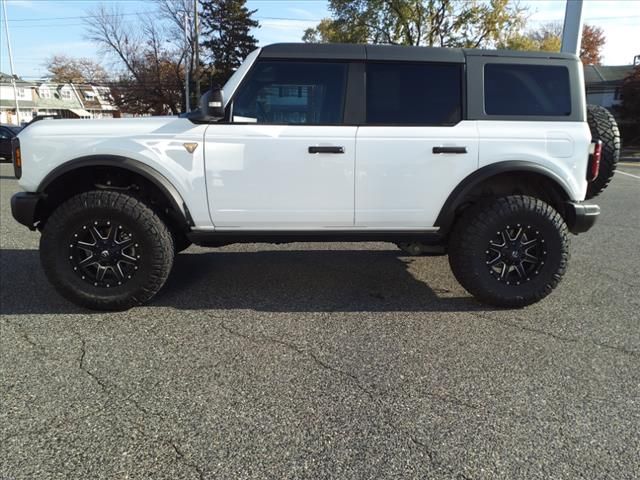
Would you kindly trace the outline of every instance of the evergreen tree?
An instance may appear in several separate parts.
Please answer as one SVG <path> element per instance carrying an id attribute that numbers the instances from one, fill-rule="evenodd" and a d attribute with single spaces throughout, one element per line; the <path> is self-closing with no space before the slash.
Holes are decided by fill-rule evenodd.
<path id="1" fill-rule="evenodd" d="M 246 8 L 246 0 L 201 0 L 202 10 L 201 17 L 203 38 L 205 38 L 201 45 L 209 56 L 213 68 L 212 77 L 213 82 L 219 85 L 223 85 L 251 51 L 257 48 L 257 40 L 251 33 L 251 29 L 259 27 L 259 22 L 251 18 L 256 10 L 251 11 Z"/>

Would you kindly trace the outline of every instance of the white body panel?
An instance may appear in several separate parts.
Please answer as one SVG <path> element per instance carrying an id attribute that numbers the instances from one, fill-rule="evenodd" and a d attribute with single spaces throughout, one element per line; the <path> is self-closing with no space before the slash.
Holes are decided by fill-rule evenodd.
<path id="1" fill-rule="evenodd" d="M 551 122 L 529 121 L 478 121 L 479 147 L 479 168 L 502 161 L 527 161 L 545 167 L 552 172 L 563 182 L 571 200 L 581 201 L 585 198 L 587 186 L 586 176 L 591 136 L 587 122 Z"/>
<path id="2" fill-rule="evenodd" d="M 353 226 L 354 200 L 353 195 L 356 127 L 344 126 L 307 126 L 229 125 L 211 125 L 206 132 L 206 177 L 211 215 L 215 228 L 256 229 L 285 229 L 341 228 Z M 344 146 L 344 154 L 321 153 L 312 155 L 307 151 L 309 146 Z"/>
<path id="3" fill-rule="evenodd" d="M 204 158 L 202 144 L 207 125 L 197 125 L 186 119 L 174 117 L 150 117 L 131 119 L 71 120 L 42 120 L 24 129 L 19 135 L 23 161 L 23 172 L 19 184 L 24 190 L 35 191 L 46 175 L 63 163 L 79 158 L 94 155 L 117 155 L 140 162 L 154 169 L 168 180 L 177 190 L 188 207 L 196 226 L 203 227 L 211 225 L 206 196 L 206 188 L 204 180 Z M 188 154 L 183 143 L 199 143 L 193 154 Z"/>
<path id="4" fill-rule="evenodd" d="M 406 229 L 431 227 L 448 196 L 459 182 L 479 168 L 503 161 L 527 161 L 547 168 L 563 183 L 573 201 L 584 200 L 587 184 L 585 177 L 590 139 L 589 127 L 583 122 L 465 121 L 453 127 L 284 126 L 227 124 L 199 125 L 176 117 L 153 117 L 134 119 L 84 120 L 45 120 L 30 126 L 20 133 L 23 161 L 23 175 L 19 183 L 26 191 L 34 191 L 48 173 L 67 161 L 92 155 L 117 155 L 138 161 L 154 169 L 174 185 L 190 211 L 196 229 L 324 229 Z M 308 154 L 308 146 L 344 146 L 345 154 Z M 432 154 L 433 146 L 466 146 L 467 154 Z M 187 152 L 183 143 L 198 143 L 193 155 Z"/>
<path id="5" fill-rule="evenodd" d="M 453 189 L 467 176 L 478 168 L 478 137 L 476 121 L 464 121 L 454 126 L 415 127 L 395 126 L 363 126 L 358 129 L 356 150 L 355 223 L 356 227 L 396 227 L 423 228 L 433 226 L 442 206 Z M 453 147 L 466 147 L 467 154 L 434 154 L 432 150 L 436 146 Z"/>

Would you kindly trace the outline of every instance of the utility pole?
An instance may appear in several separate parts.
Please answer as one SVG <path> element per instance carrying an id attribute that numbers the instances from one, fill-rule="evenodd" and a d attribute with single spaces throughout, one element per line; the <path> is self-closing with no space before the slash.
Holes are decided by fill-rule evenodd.
<path id="1" fill-rule="evenodd" d="M 16 83 L 16 78 L 13 60 L 9 29 L 6 6 L 6 0 L 2 0 L 5 28 L 10 66 L 14 96 L 16 112 L 16 117 L 19 126 L 20 124 L 20 113 L 19 106 L 18 93 Z"/>
<path id="2" fill-rule="evenodd" d="M 185 112 L 190 112 L 190 93 L 189 89 L 190 71 L 191 67 L 189 59 L 189 55 L 185 55 Z M 184 14 L 184 30 L 185 42 L 185 46 L 187 49 L 189 44 L 188 27 L 188 13 L 185 9 Z"/>
<path id="3" fill-rule="evenodd" d="M 562 35 L 561 52 L 566 53 L 572 53 L 576 55 L 579 55 L 581 43 L 583 20 L 582 22 L 582 12 L 583 0 L 566 0 L 566 6 L 564 22 Z"/>
<path id="4" fill-rule="evenodd" d="M 198 0 L 194 0 L 194 40 L 195 62 L 195 95 L 198 102 L 201 95 L 200 82 L 200 75 L 199 52 L 199 25 L 198 4 Z"/>

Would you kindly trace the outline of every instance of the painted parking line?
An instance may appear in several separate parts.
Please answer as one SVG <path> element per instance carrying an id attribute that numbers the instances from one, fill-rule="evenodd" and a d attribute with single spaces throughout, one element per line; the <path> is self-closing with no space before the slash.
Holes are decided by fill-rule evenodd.
<path id="1" fill-rule="evenodd" d="M 640 176 L 631 174 L 623 171 L 617 170 L 616 173 L 622 174 L 626 176 L 632 177 L 637 179 L 640 180 Z"/>
<path id="2" fill-rule="evenodd" d="M 618 164 L 620 166 L 636 168 L 640 168 L 640 162 L 629 162 L 619 161 Z"/>

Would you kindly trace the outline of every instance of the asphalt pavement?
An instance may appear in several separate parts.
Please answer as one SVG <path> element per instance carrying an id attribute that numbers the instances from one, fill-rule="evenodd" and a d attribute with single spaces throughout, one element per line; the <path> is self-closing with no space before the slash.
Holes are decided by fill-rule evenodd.
<path id="1" fill-rule="evenodd" d="M 58 296 L 45 279 L 38 260 L 38 234 L 19 226 L 10 216 L 9 197 L 18 188 L 9 165 L 0 165 L 0 479 L 440 479 L 640 479 L 640 165 L 625 164 L 598 202 L 603 211 L 594 230 L 573 239 L 569 271 L 556 291 L 541 303 L 519 310 L 499 310 L 477 303 L 454 280 L 445 257 L 407 257 L 389 243 L 347 244 L 234 245 L 211 251 L 194 247 L 179 255 L 169 282 L 152 304 L 114 315 L 81 310 Z"/>

